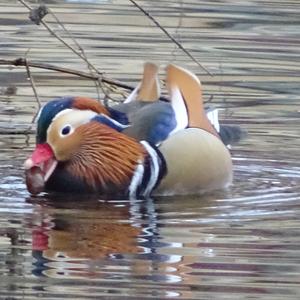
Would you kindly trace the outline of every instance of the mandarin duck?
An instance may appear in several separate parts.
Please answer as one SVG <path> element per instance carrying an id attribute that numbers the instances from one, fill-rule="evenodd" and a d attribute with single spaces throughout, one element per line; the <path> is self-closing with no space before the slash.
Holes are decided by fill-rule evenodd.
<path id="1" fill-rule="evenodd" d="M 110 108 L 104 107 L 95 100 L 80 97 L 59 99 L 48 103 L 41 111 L 37 126 L 37 146 L 31 157 L 25 161 L 27 189 L 34 194 L 44 191 L 79 192 L 95 192 L 112 196 L 147 197 L 153 192 L 157 194 L 193 194 L 224 187 L 231 183 L 232 175 L 231 157 L 217 130 L 219 126 L 214 113 L 212 119 L 215 126 L 211 124 L 203 106 L 201 84 L 197 77 L 188 71 L 173 65 L 167 67 L 166 83 L 170 96 L 170 102 L 158 101 L 159 91 L 156 66 L 148 63 L 145 67 L 143 79 L 140 85 L 123 104 Z"/>

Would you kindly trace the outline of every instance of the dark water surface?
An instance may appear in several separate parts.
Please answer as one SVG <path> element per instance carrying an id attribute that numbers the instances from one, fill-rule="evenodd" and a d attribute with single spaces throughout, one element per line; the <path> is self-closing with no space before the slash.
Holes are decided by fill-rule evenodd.
<path id="1" fill-rule="evenodd" d="M 48 4 L 85 50 L 91 62 L 108 76 L 134 85 L 138 82 L 143 62 L 149 60 L 165 64 L 173 62 L 190 69 L 198 75 L 203 83 L 206 101 L 213 95 L 212 105 L 223 108 L 221 115 L 223 122 L 239 124 L 248 131 L 248 137 L 232 149 L 235 177 L 234 184 L 229 190 L 198 197 L 155 198 L 144 201 L 104 201 L 99 198 L 52 196 L 30 197 L 24 185 L 22 162 L 34 146 L 34 138 L 20 133 L 28 127 L 37 106 L 24 69 L 1 66 L 0 78 L 0 299 L 131 299 L 300 299 L 300 137 L 300 17 L 300 1 L 255 0 L 241 1 L 138 1 L 215 76 L 208 76 L 128 1 L 48 1 Z M 86 64 L 41 27 L 29 22 L 26 9 L 16 1 L 2 0 L 0 4 L 0 59 L 13 59 L 27 55 L 29 59 L 87 71 Z M 82 95 L 97 97 L 94 82 L 61 73 L 34 69 L 33 74 L 39 95 L 43 102 L 61 95 Z M 47 16 L 48 23 L 72 44 L 72 42 L 52 18 Z"/>

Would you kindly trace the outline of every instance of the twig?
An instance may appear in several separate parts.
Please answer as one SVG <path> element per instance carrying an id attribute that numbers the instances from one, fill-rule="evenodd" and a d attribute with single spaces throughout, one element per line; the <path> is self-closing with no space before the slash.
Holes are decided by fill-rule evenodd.
<path id="1" fill-rule="evenodd" d="M 214 95 L 210 95 L 209 99 L 204 102 L 206 103 L 211 103 L 213 101 Z"/>
<path id="2" fill-rule="evenodd" d="M 112 91 L 109 86 L 105 89 L 102 84 L 104 81 L 99 77 L 104 75 L 100 72 L 88 59 L 83 48 L 81 46 L 76 40 L 73 36 L 71 32 L 67 30 L 67 29 L 64 25 L 52 11 L 52 10 L 45 6 L 41 4 L 37 9 L 33 9 L 23 0 L 19 0 L 26 8 L 30 10 L 30 16 L 34 15 L 34 17 L 30 17 L 31 20 L 38 25 L 41 24 L 48 30 L 48 32 L 58 39 L 61 42 L 74 53 L 82 59 L 87 65 L 92 75 L 97 74 L 101 76 L 93 76 L 95 77 L 94 81 L 97 92 L 98 100 L 100 100 L 100 96 L 99 87 L 105 95 L 105 98 L 109 98 L 113 100 L 110 96 L 108 90 Z M 50 28 L 50 26 L 44 21 L 41 19 L 49 12 L 56 21 L 63 29 L 66 32 L 77 47 L 80 52 L 78 52 L 62 38 Z"/>
<path id="3" fill-rule="evenodd" d="M 75 75 L 83 78 L 95 80 L 101 80 L 105 83 L 122 88 L 131 91 L 136 87 L 129 85 L 117 80 L 115 80 L 102 76 L 91 74 L 87 72 L 79 71 L 72 69 L 61 67 L 56 66 L 51 64 L 41 63 L 27 60 L 27 61 L 23 58 L 19 58 L 14 60 L 10 60 L 0 59 L 0 65 L 24 66 L 26 66 L 26 63 L 31 67 L 36 68 L 49 70 Z M 160 99 L 161 100 L 165 101 L 169 101 L 167 97 L 161 96 Z"/>
<path id="4" fill-rule="evenodd" d="M 103 78 L 98 75 L 91 74 L 87 72 L 81 71 L 76 70 L 68 68 L 56 66 L 51 64 L 43 63 L 32 61 L 27 60 L 28 65 L 31 67 L 50 70 L 74 75 L 85 78 L 94 80 L 98 80 L 100 78 L 105 82 L 109 84 L 114 85 L 128 90 L 132 90 L 135 88 L 134 87 L 121 82 L 116 80 L 110 79 L 106 77 L 103 77 Z M 0 59 L 0 65 L 26 66 L 26 63 L 24 58 L 18 58 L 14 60 L 10 60 Z"/>
<path id="5" fill-rule="evenodd" d="M 17 0 L 20 2 L 27 8 L 30 10 L 32 9 L 26 2 L 22 0 Z"/>
<path id="6" fill-rule="evenodd" d="M 32 119 L 31 123 L 27 129 L 26 130 L 26 136 L 27 134 L 26 142 L 28 142 L 30 138 L 29 135 L 29 134 L 32 130 L 32 127 L 36 119 L 38 114 L 41 107 L 41 102 L 38 95 L 34 81 L 30 71 L 30 67 L 29 67 L 27 59 L 25 59 L 25 64 L 27 75 L 28 79 L 29 78 L 31 85 L 33 91 L 37 102 L 38 104 L 38 108 Z"/>
<path id="7" fill-rule="evenodd" d="M 73 42 L 78 48 L 82 55 L 88 60 L 87 56 L 83 48 L 74 37 L 73 35 L 64 25 L 54 13 L 51 9 L 47 8 L 49 12 L 56 21 L 61 27 L 69 36 Z M 102 86 L 101 87 L 102 81 L 100 80 L 94 80 L 95 85 L 97 93 L 98 100 L 100 101 L 100 94 L 99 87 L 104 93 L 104 90 Z M 92 67 L 88 64 L 87 64 L 89 71 L 90 69 L 91 74 L 94 74 L 95 72 L 95 68 L 90 68 Z M 97 72 L 95 73 L 98 73 L 98 69 Z M 106 94 L 105 95 L 106 97 Z"/>
<path id="8" fill-rule="evenodd" d="M 25 59 L 25 64 L 27 75 L 30 81 L 32 89 L 34 93 L 36 100 L 38 104 L 38 108 L 37 112 L 34 116 L 32 120 L 32 122 L 33 124 L 35 120 L 39 110 L 41 107 L 41 102 L 38 95 L 36 88 L 35 83 L 31 74 L 27 59 Z"/>
<path id="9" fill-rule="evenodd" d="M 180 39 L 179 29 L 180 29 L 182 25 L 183 11 L 183 0 L 181 0 L 180 3 L 180 14 L 179 18 L 178 23 L 175 30 L 176 39 L 181 43 L 181 37 Z M 172 55 L 173 59 L 176 59 L 176 51 L 178 48 L 176 44 L 175 43 L 174 48 L 172 52 Z"/>
<path id="10" fill-rule="evenodd" d="M 102 73 L 93 66 L 85 56 L 78 52 L 71 46 L 62 38 L 57 34 L 53 31 L 47 23 L 41 19 L 41 20 L 38 21 L 48 30 L 48 32 L 56 38 L 64 45 L 68 48 L 75 54 L 85 61 L 89 67 L 91 67 L 96 73 L 101 75 Z M 34 10 L 23 0 L 17 0 L 21 3 L 30 11 Z"/>
<path id="11" fill-rule="evenodd" d="M 128 0 L 135 6 L 146 16 L 159 28 L 164 32 L 169 39 L 173 42 L 187 55 L 201 68 L 208 74 L 211 76 L 213 76 L 213 74 L 206 68 L 196 60 L 194 56 L 177 41 L 159 22 L 148 12 L 142 7 L 133 0 Z"/>

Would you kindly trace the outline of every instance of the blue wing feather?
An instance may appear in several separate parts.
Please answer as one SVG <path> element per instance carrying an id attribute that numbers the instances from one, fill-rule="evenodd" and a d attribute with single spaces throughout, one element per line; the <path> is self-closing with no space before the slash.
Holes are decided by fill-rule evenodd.
<path id="1" fill-rule="evenodd" d="M 173 109 L 167 109 L 158 114 L 157 114 L 153 121 L 153 124 L 148 133 L 148 135 L 146 138 L 147 141 L 153 144 L 157 144 L 165 140 L 173 130 L 176 126 L 177 124 L 175 116 Z"/>
<path id="2" fill-rule="evenodd" d="M 110 107 L 106 107 L 107 110 L 109 111 L 111 118 L 117 121 L 122 124 L 127 125 L 129 124 L 128 118 L 125 112 L 120 111 L 116 109 Z"/>

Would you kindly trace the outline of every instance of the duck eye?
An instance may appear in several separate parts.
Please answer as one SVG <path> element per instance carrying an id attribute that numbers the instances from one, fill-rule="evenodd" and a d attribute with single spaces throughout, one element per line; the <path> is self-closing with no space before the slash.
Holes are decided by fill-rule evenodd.
<path id="1" fill-rule="evenodd" d="M 63 127 L 61 131 L 61 135 L 64 136 L 70 134 L 71 130 L 72 129 L 70 125 L 67 125 Z"/>

